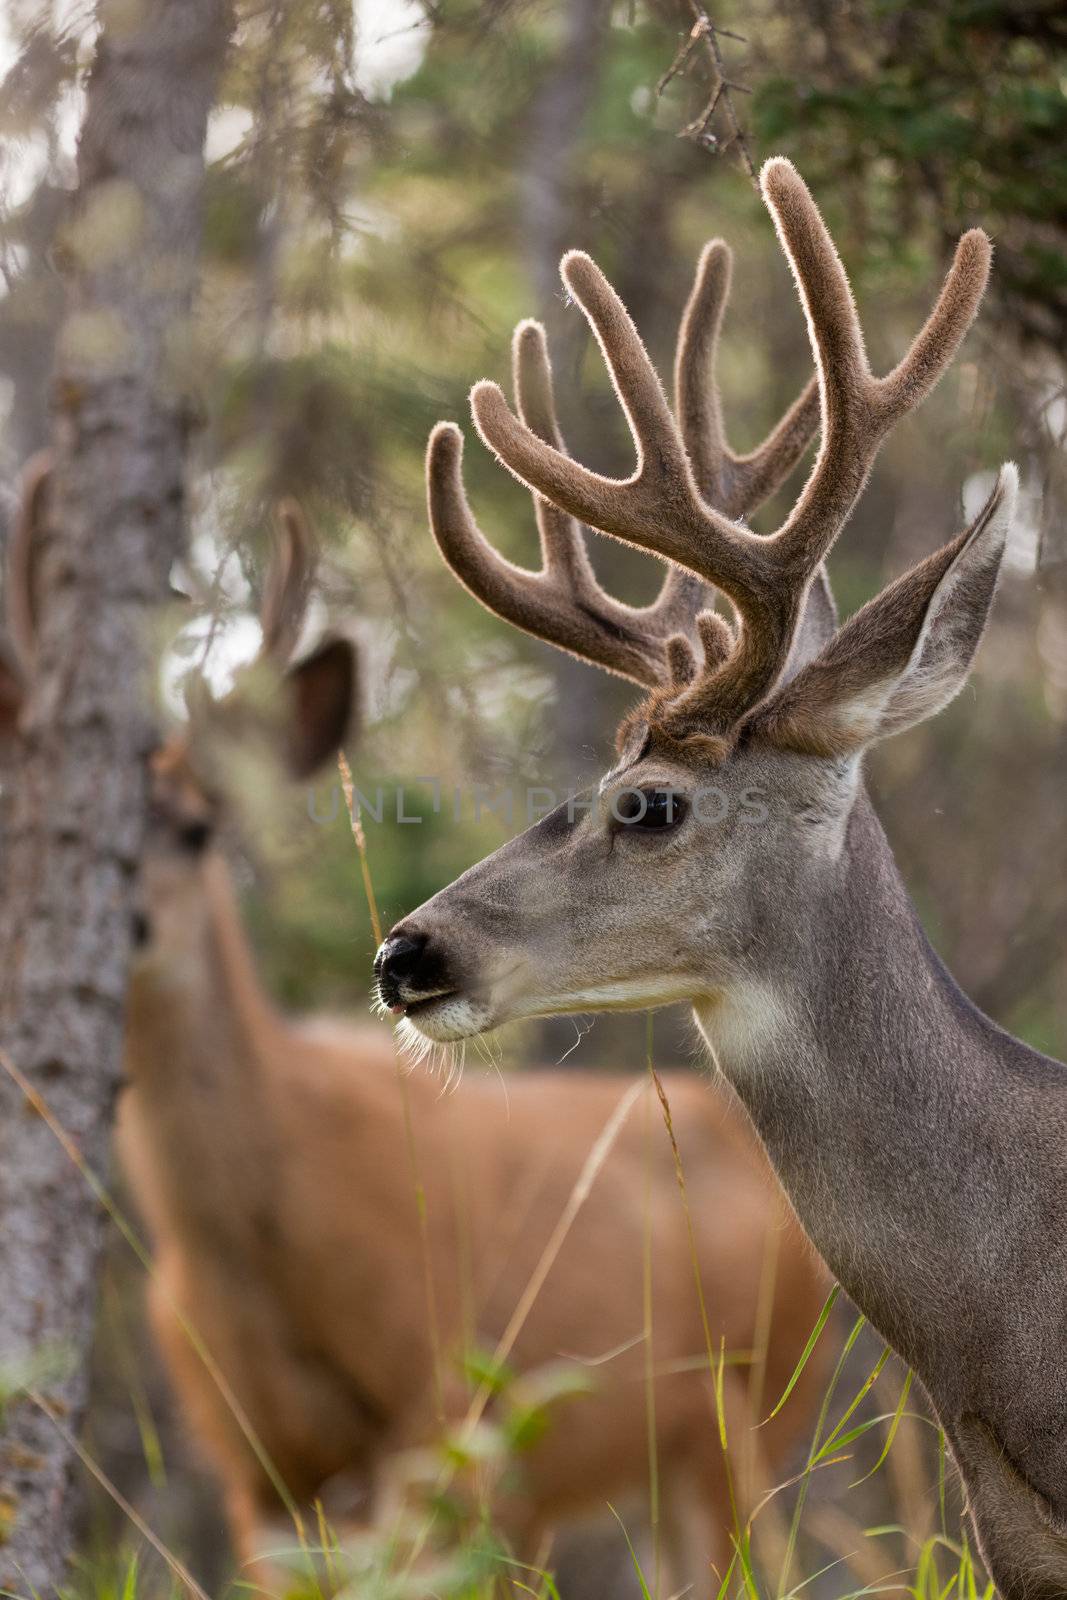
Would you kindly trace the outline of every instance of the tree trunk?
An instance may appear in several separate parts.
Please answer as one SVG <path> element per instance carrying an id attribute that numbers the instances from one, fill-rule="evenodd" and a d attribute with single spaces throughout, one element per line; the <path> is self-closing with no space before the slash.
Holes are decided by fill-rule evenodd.
<path id="1" fill-rule="evenodd" d="M 588 337 L 583 319 L 567 313 L 562 298 L 559 265 L 564 250 L 585 242 L 587 224 L 583 216 L 580 151 L 583 124 L 599 88 L 610 10 L 607 0 L 569 0 L 564 33 L 557 56 L 548 67 L 531 106 L 521 184 L 524 257 L 537 299 L 539 317 L 545 322 L 556 356 L 556 385 L 565 413 L 576 382 L 580 352 Z M 564 782 L 585 782 L 596 772 L 605 721 L 599 675 L 588 666 L 545 645 L 545 657 L 557 680 L 556 748 Z M 580 461 L 590 459 L 579 429 L 570 426 L 569 447 Z M 573 1036 L 573 1026 L 551 1018 L 543 1027 L 548 1038 Z"/>
<path id="2" fill-rule="evenodd" d="M 136 0 L 100 8 L 102 24 L 79 149 L 79 189 L 63 248 L 69 273 L 66 316 L 59 340 L 54 400 L 55 477 L 49 525 L 41 544 L 37 659 L 16 771 L 0 910 L 0 1038 L 6 1058 L 45 1102 L 93 1170 L 106 1172 L 113 1104 L 120 1073 L 124 997 L 134 888 L 144 828 L 146 756 L 152 744 L 146 696 L 151 611 L 167 594 L 169 569 L 184 545 L 183 475 L 188 417 L 181 372 L 199 247 L 205 129 L 230 29 L 228 0 Z M 0 1416 L 0 1590 L 49 1595 L 65 1579 L 75 1511 L 73 1460 L 48 1413 L 25 1390 L 30 1386 L 67 1429 L 78 1430 L 85 1402 L 103 1218 L 77 1169 L 5 1069 L 0 1072 L 0 1392 L 15 1390 Z"/>

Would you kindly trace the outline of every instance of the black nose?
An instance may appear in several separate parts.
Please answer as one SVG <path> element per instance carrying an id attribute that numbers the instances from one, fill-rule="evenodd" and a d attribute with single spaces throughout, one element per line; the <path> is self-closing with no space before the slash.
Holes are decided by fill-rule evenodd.
<path id="1" fill-rule="evenodd" d="M 393 933 L 383 942 L 376 956 L 374 968 L 382 1001 L 390 1007 L 401 1001 L 401 984 L 414 984 L 428 941 L 426 935 L 419 933 Z"/>
<path id="2" fill-rule="evenodd" d="M 414 974 L 427 943 L 425 934 L 417 934 L 413 937 L 406 934 L 390 935 L 380 948 L 375 963 L 375 970 L 380 977 L 385 976 L 398 981 Z"/>
<path id="3" fill-rule="evenodd" d="M 151 924 L 146 914 L 139 910 L 132 912 L 131 921 L 131 936 L 134 949 L 143 949 L 151 940 Z"/>

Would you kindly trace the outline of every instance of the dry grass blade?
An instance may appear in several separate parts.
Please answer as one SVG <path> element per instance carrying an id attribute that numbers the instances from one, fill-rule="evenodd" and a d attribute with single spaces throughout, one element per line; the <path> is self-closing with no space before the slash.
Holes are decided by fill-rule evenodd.
<path id="1" fill-rule="evenodd" d="M 193 1600 L 209 1600 L 208 1596 L 182 1562 L 165 1545 L 126 1499 L 62 1421 L 46 1398 L 34 1389 L 27 1389 L 28 1398 L 44 1413 L 60 1435 L 68 1449 L 76 1456 L 118 1507 L 141 1536 L 160 1557 Z"/>
<path id="2" fill-rule="evenodd" d="M 487 1364 L 488 1370 L 498 1370 L 505 1365 L 567 1237 L 636 1102 L 647 1089 L 647 1085 L 640 1080 L 631 1084 L 621 1097 L 590 1150 L 552 1233 Z M 485 1380 L 478 1387 L 456 1434 L 458 1455 L 473 1438 L 495 1390 L 493 1383 Z M 407 1565 L 408 1571 L 413 1570 L 429 1536 L 434 1518 L 432 1511 L 419 1536 L 413 1540 Z M 436 1483 L 437 1496 L 443 1495 L 455 1475 L 456 1467 L 450 1462 L 443 1469 Z"/>
<path id="3" fill-rule="evenodd" d="M 492 1364 L 497 1367 L 506 1362 L 568 1235 L 633 1107 L 646 1089 L 644 1082 L 636 1081 L 624 1093 L 591 1149 L 558 1221 L 493 1353 Z M 492 1393 L 491 1385 L 483 1384 L 475 1395 L 464 1421 L 463 1434 L 467 1437 L 480 1420 Z"/>
<path id="4" fill-rule="evenodd" d="M 353 836 L 359 856 L 364 889 L 376 945 L 382 944 L 382 927 L 371 876 L 365 835 L 355 797 L 354 780 L 348 760 L 343 752 L 338 752 L 337 763 Z"/>
<path id="5" fill-rule="evenodd" d="M 716 1353 L 711 1331 L 683 1165 L 668 1097 L 653 1062 L 653 1017 L 648 1013 L 646 1042 L 648 1072 L 659 1100 L 671 1147 L 676 1179 L 680 1192 L 687 1233 L 687 1238 L 707 1355 L 709 1371 L 712 1377 L 717 1427 L 724 1464 L 724 1474 L 736 1538 L 747 1546 L 749 1531 L 742 1528 L 738 1505 L 733 1466 L 727 1440 L 724 1387 L 726 1356 L 724 1343 Z"/>
<path id="6" fill-rule="evenodd" d="M 47 1126 L 89 1189 L 154 1283 L 161 1284 L 150 1252 L 100 1180 L 88 1165 L 77 1145 L 46 1103 L 7 1054 L 0 1049 L 0 1066 L 17 1086 L 28 1104 Z M 293 1521 L 299 1537 L 303 1540 L 303 1526 L 298 1507 L 238 1399 L 195 1328 L 162 1285 L 168 1305 L 190 1345 L 210 1376 L 256 1459 Z"/>
<path id="7" fill-rule="evenodd" d="M 660 1589 L 662 1547 L 660 1517 L 660 1479 L 656 1421 L 654 1329 L 653 1325 L 652 1216 L 652 1158 L 650 1104 L 645 1104 L 645 1124 L 642 1276 L 645 1398 L 649 1471 L 649 1518 L 652 1541 L 654 1587 L 658 1595 Z"/>
<path id="8" fill-rule="evenodd" d="M 434 1399 L 437 1418 L 442 1425 L 445 1421 L 443 1363 L 439 1321 L 432 1267 L 426 1194 L 419 1163 L 408 1087 L 399 1051 L 395 1058 L 395 1073 L 401 1100 L 406 1148 L 415 1196 L 419 1228 L 421 1261 L 433 1366 Z M 355 787 L 350 765 L 343 751 L 338 751 L 337 762 L 351 829 L 360 862 L 362 879 L 376 947 L 382 944 L 382 927 L 370 867 L 366 838 L 355 797 Z"/>

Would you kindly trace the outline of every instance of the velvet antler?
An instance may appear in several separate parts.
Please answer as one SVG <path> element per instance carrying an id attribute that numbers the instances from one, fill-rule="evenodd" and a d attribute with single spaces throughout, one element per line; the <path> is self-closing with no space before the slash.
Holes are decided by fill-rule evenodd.
<path id="1" fill-rule="evenodd" d="M 431 434 L 427 466 L 430 523 L 442 555 L 467 589 L 490 609 L 526 631 L 647 687 L 688 681 L 697 664 L 685 637 L 709 598 L 703 577 L 673 565 L 654 604 L 639 609 L 614 600 L 597 581 L 587 555 L 581 526 L 569 510 L 534 492 L 543 563 L 539 572 L 517 567 L 500 555 L 479 531 L 464 492 L 461 473 L 462 437 L 455 425 L 442 423 Z M 752 512 L 778 488 L 809 444 L 818 423 L 818 391 L 814 378 L 763 444 L 746 457 L 732 451 L 725 438 L 715 374 L 718 339 L 730 281 L 731 259 L 727 245 L 716 239 L 704 249 L 679 334 L 676 356 L 678 407 L 682 433 L 704 496 L 733 518 Z M 519 417 L 530 435 L 568 461 L 557 421 L 545 332 L 537 322 L 521 322 L 513 339 L 513 380 Z M 707 611 L 697 619 L 706 659 L 722 659 L 733 645 L 733 634 L 723 619 Z"/>
<path id="2" fill-rule="evenodd" d="M 785 669 L 810 587 L 865 482 L 881 442 L 893 425 L 928 394 L 952 358 L 976 313 L 987 279 L 992 247 L 978 229 L 964 234 L 934 310 L 901 362 L 883 379 L 872 375 L 847 278 L 828 232 L 804 183 L 789 162 L 778 157 L 764 166 L 761 186 L 804 304 L 816 364 L 822 425 L 820 453 L 800 497 L 779 530 L 764 539 L 737 520 L 743 496 L 768 493 L 798 457 L 809 425 L 806 394 L 753 457 L 737 458 L 726 447 L 714 388 L 703 394 L 698 377 L 701 345 L 712 360 L 725 288 L 727 258 L 716 245 L 706 251 L 685 323 L 677 372 L 679 421 L 673 417 L 657 376 L 621 301 L 592 261 L 577 251 L 563 258 L 563 280 L 593 326 L 629 422 L 639 456 L 635 473 L 624 482 L 603 477 L 578 464 L 510 411 L 498 386 L 483 381 L 472 391 L 473 418 L 484 441 L 520 480 L 564 514 L 657 555 L 727 593 L 738 616 L 737 632 L 701 621 L 706 653 L 703 667 L 672 702 L 672 714 L 728 726 L 769 692 Z M 459 574 L 481 599 L 489 563 L 503 564 L 482 540 L 476 569 Z M 557 643 L 565 597 L 555 597 L 554 615 L 521 623 Z M 567 647 L 598 661 L 604 654 L 572 631 Z M 453 429 L 454 480 L 458 491 L 458 442 Z M 431 504 L 434 500 L 435 447 L 431 447 Z M 447 561 L 460 568 L 436 527 Z M 498 597 L 485 602 L 509 616 Z"/>

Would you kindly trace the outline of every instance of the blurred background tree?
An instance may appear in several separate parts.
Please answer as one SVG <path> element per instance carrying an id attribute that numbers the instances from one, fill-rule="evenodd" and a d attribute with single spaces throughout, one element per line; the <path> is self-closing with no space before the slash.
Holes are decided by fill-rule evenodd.
<path id="1" fill-rule="evenodd" d="M 627 690 L 497 623 L 464 594 L 441 564 L 426 529 L 421 464 L 429 427 L 442 416 L 465 425 L 467 483 L 484 530 L 515 560 L 536 559 L 530 500 L 473 439 L 464 397 L 477 377 L 506 378 L 511 327 L 524 314 L 543 317 L 552 343 L 564 432 L 575 455 L 606 472 L 629 472 L 632 448 L 584 320 L 562 295 L 556 265 L 565 247 L 589 249 L 617 285 L 665 376 L 692 266 L 706 237 L 725 235 L 738 261 L 721 368 L 728 418 L 738 446 L 754 442 L 807 380 L 811 360 L 796 294 L 745 165 L 784 151 L 811 182 L 842 250 L 883 370 L 924 315 L 954 239 L 973 223 L 991 231 L 998 249 L 989 305 L 948 379 L 888 445 L 831 567 L 844 612 L 957 528 L 1006 455 L 1023 467 L 1023 516 L 975 686 L 945 717 L 876 753 L 872 786 L 933 942 L 979 1005 L 1040 1048 L 1067 1055 L 1067 842 L 1062 802 L 1067 750 L 1067 373 L 1067 18 L 1057 1 L 727 0 L 712 13 L 745 137 L 738 145 L 724 96 L 703 125 L 714 86 L 702 41 L 658 93 L 697 15 L 685 0 L 361 0 L 242 0 L 236 51 L 209 134 L 210 185 L 201 318 L 188 358 L 203 405 L 196 480 L 198 589 L 216 613 L 210 669 L 220 682 L 256 641 L 245 616 L 263 570 L 270 505 L 283 492 L 304 501 L 333 557 L 325 603 L 360 634 L 368 664 L 368 731 L 356 765 L 361 792 L 385 791 L 382 823 L 365 814 L 371 868 L 385 921 L 402 913 L 521 825 L 526 785 L 572 786 L 598 767 Z M 0 118 L 5 163 L 0 238 L 0 478 L 7 483 L 47 430 L 47 383 L 58 304 L 58 234 L 93 18 L 85 5 L 16 0 L 8 8 Z M 288 1005 L 365 1009 L 373 938 L 346 820 L 324 785 L 304 826 L 279 852 L 253 837 L 240 842 L 249 915 L 271 987 Z M 646 1055 L 643 1018 L 526 1025 L 503 1042 L 510 1057 L 602 1065 L 636 1067 Z M 594 538 L 597 569 L 625 599 L 648 597 L 660 579 L 648 561 Z M 178 715 L 182 671 L 203 653 L 201 618 L 171 627 L 160 700 Z M 671 1017 L 656 1022 L 657 1055 L 690 1053 L 689 1022 Z M 473 784 L 517 794 L 514 825 L 473 803 Z M 398 822 L 397 785 L 422 822 Z M 795 484 L 757 522 L 773 527 Z"/>

